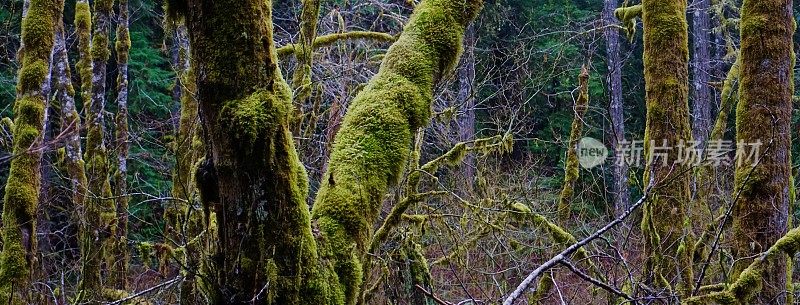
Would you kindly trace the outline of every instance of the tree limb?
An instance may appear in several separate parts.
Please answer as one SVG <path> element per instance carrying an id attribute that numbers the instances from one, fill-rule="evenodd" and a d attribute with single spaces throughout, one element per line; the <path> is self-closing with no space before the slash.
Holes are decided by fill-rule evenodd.
<path id="1" fill-rule="evenodd" d="M 574 244 L 564 250 L 537 268 L 529 274 L 503 302 L 503 305 L 510 305 L 523 294 L 523 293 L 541 274 L 567 258 L 587 244 L 620 223 L 634 212 L 640 206 L 649 199 L 650 193 L 653 186 L 653 179 L 651 175 L 651 181 L 645 189 L 641 198 L 620 216 L 589 236 Z"/>

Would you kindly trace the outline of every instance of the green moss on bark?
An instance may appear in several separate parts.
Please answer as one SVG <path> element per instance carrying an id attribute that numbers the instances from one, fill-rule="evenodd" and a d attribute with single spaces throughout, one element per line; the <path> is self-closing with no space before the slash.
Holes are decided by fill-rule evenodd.
<path id="1" fill-rule="evenodd" d="M 691 291 L 693 280 L 690 256 L 693 252 L 694 238 L 687 212 L 690 201 L 690 180 L 691 174 L 687 162 L 678 162 L 677 146 L 691 142 L 692 137 L 689 122 L 688 91 L 688 39 L 685 0 L 643 0 L 641 10 L 643 22 L 645 83 L 647 112 L 644 149 L 648 160 L 643 181 L 655 181 L 658 185 L 653 189 L 652 200 L 645 202 L 641 228 L 645 238 L 645 250 L 648 256 L 644 272 L 645 282 L 656 287 L 670 289 L 677 288 L 676 294 L 686 295 Z M 656 147 L 672 147 L 666 154 Z"/>
<path id="2" fill-rule="evenodd" d="M 750 143 L 763 142 L 758 158 L 745 158 L 736 164 L 734 192 L 738 197 L 733 209 L 733 246 L 732 253 L 737 260 L 732 274 L 742 273 L 739 277 L 748 282 L 763 282 L 764 289 L 754 296 L 753 303 L 781 303 L 785 301 L 786 257 L 781 255 L 764 263 L 765 268 L 749 278 L 755 271 L 744 268 L 752 262 L 752 256 L 765 251 L 783 235 L 788 228 L 790 193 L 789 188 L 791 172 L 791 123 L 794 56 L 792 38 L 795 28 L 791 7 L 780 1 L 759 1 L 747 0 L 743 2 L 741 16 L 741 37 L 739 102 L 736 109 L 736 126 L 737 142 Z M 782 243 L 793 239 L 782 239 L 776 247 L 793 245 Z"/>
<path id="3" fill-rule="evenodd" d="M 31 281 L 31 273 L 36 267 L 37 256 L 36 217 L 41 176 L 40 169 L 42 154 L 40 150 L 30 148 L 40 145 L 45 112 L 46 99 L 48 95 L 43 86 L 44 81 L 49 75 L 50 57 L 54 43 L 54 14 L 62 9 L 55 6 L 64 4 L 58 1 L 32 0 L 22 23 L 22 43 L 26 45 L 25 52 L 21 54 L 21 66 L 19 74 L 18 93 L 19 99 L 14 103 L 13 144 L 13 158 L 10 165 L 9 176 L 6 182 L 3 208 L 2 249 L 0 256 L 0 299 L 10 305 L 36 303 L 36 296 L 30 294 Z"/>
<path id="4" fill-rule="evenodd" d="M 563 222 L 567 221 L 570 217 L 571 211 L 571 203 L 573 196 L 575 184 L 579 176 L 578 144 L 580 140 L 584 123 L 583 118 L 588 109 L 589 98 L 588 93 L 588 86 L 589 76 L 588 71 L 584 65 L 579 76 L 580 87 L 579 85 L 579 96 L 575 103 L 574 112 L 574 116 L 571 127 L 571 131 L 567 149 L 565 164 L 565 172 L 564 181 L 557 205 L 559 219 Z"/>
<path id="5" fill-rule="evenodd" d="M 383 197 L 389 187 L 397 183 L 410 152 L 411 139 L 414 131 L 428 122 L 434 84 L 455 66 L 460 55 L 464 30 L 480 9 L 483 2 L 477 0 L 459 1 L 429 0 L 419 4 L 398 40 L 389 49 L 378 73 L 351 103 L 334 143 L 328 168 L 314 206 L 313 217 L 328 241 L 329 251 L 333 256 L 338 277 L 343 285 L 348 305 L 354 303 L 361 285 L 361 262 Z"/>

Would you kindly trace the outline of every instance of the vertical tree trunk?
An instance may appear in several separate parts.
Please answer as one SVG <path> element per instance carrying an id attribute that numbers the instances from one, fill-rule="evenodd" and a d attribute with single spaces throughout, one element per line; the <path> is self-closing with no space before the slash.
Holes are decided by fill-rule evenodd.
<path id="1" fill-rule="evenodd" d="M 32 292 L 32 273 L 36 266 L 36 216 L 41 176 L 39 171 L 42 157 L 41 145 L 48 93 L 44 84 L 48 82 L 54 41 L 54 15 L 63 8 L 56 7 L 64 2 L 44 0 L 31 0 L 22 22 L 22 41 L 26 47 L 20 58 L 21 66 L 18 76 L 18 98 L 14 105 L 13 153 L 16 157 L 11 160 L 9 176 L 6 185 L 3 209 L 3 250 L 0 254 L 0 299 L 9 304 L 29 304 L 36 303 L 36 297 Z"/>
<path id="2" fill-rule="evenodd" d="M 173 97 L 180 106 L 180 110 L 174 152 L 176 159 L 176 166 L 173 175 L 173 181 L 172 196 L 178 200 L 167 203 L 164 210 L 165 228 L 165 239 L 170 247 L 179 247 L 183 237 L 182 226 L 185 222 L 185 212 L 194 192 L 192 167 L 199 153 L 191 148 L 195 129 L 199 123 L 199 119 L 197 111 L 197 101 L 193 99 L 191 91 L 196 91 L 193 78 L 190 78 L 189 45 L 187 29 L 184 23 L 177 21 L 167 26 L 171 36 L 168 43 L 171 51 L 173 69 L 176 73 L 176 82 L 173 89 Z"/>
<path id="3" fill-rule="evenodd" d="M 693 139 L 704 146 L 712 127 L 711 108 L 713 96 L 709 84 L 709 77 L 711 72 L 710 61 L 710 49 L 711 45 L 709 21 L 709 4 L 710 0 L 698 0 L 694 2 L 692 38 L 693 38 L 692 87 L 692 129 Z"/>
<path id="4" fill-rule="evenodd" d="M 612 125 L 610 137 L 611 147 L 616 151 L 620 142 L 624 141 L 625 132 L 624 113 L 622 94 L 622 83 L 621 76 L 622 64 L 620 56 L 619 32 L 617 28 L 612 26 L 615 22 L 614 11 L 618 4 L 619 0 L 605 0 L 602 14 L 605 26 L 604 32 L 604 36 L 606 43 L 606 49 L 608 76 L 606 81 L 609 100 L 609 113 Z M 615 215 L 619 215 L 628 208 L 629 204 L 628 173 L 628 164 L 624 162 L 616 162 L 613 168 L 613 186 Z"/>
<path id="5" fill-rule="evenodd" d="M 128 287 L 127 278 L 129 257 L 127 240 L 128 220 L 127 161 L 129 151 L 128 118 L 128 66 L 129 50 L 131 44 L 129 30 L 128 0 L 119 0 L 119 13 L 118 17 L 115 48 L 117 55 L 117 96 L 116 100 L 118 109 L 116 120 L 117 171 L 115 175 L 115 186 L 116 212 L 117 216 L 115 237 L 112 248 L 112 253 L 109 257 L 112 261 L 109 283 L 116 289 L 124 290 Z"/>
<path id="6" fill-rule="evenodd" d="M 184 247 L 184 256 L 181 263 L 184 277 L 180 287 L 180 304 L 203 304 L 197 285 L 197 274 L 201 267 L 200 260 L 204 244 L 208 233 L 202 233 L 203 224 L 202 211 L 197 207 L 198 199 L 193 172 L 194 166 L 203 151 L 202 143 L 199 139 L 199 125 L 198 102 L 195 98 L 196 89 L 194 74 L 190 68 L 189 56 L 190 50 L 186 25 L 182 22 L 175 22 L 168 27 L 171 31 L 171 49 L 173 53 L 173 67 L 177 74 L 174 94 L 180 104 L 179 123 L 174 150 L 176 158 L 176 166 L 173 176 L 173 184 L 172 195 L 177 199 L 168 204 L 164 211 L 166 240 L 170 247 Z"/>
<path id="7" fill-rule="evenodd" d="M 791 0 L 744 0 L 741 12 L 741 71 L 739 101 L 736 112 L 737 142 L 747 144 L 762 142 L 759 155 L 755 158 L 743 158 L 736 164 L 735 177 L 735 192 L 738 196 L 733 212 L 733 253 L 738 262 L 734 267 L 735 275 L 751 262 L 753 256 L 766 250 L 787 231 L 791 169 L 790 165 L 792 96 L 794 91 L 793 78 L 794 56 L 792 38 L 795 28 Z M 781 304 L 785 303 L 786 259 L 785 254 L 769 262 L 761 275 L 763 289 L 753 303 L 766 304 Z M 753 147 L 747 146 L 737 148 L 737 154 L 747 154 Z"/>
<path id="8" fill-rule="evenodd" d="M 317 245 L 312 233 L 306 196 L 308 191 L 305 171 L 298 158 L 289 128 L 292 93 L 278 68 L 272 33 L 271 1 L 251 0 L 188 0 L 185 12 L 175 12 L 184 15 L 188 26 L 191 49 L 191 65 L 196 71 L 200 115 L 207 134 L 206 142 L 209 152 L 196 177 L 203 204 L 216 211 L 218 235 L 217 252 L 210 258 L 211 304 L 342 304 L 338 283 L 327 262 L 321 261 L 317 253 Z M 172 5 L 170 9 L 181 9 Z"/>
<path id="9" fill-rule="evenodd" d="M 475 138 L 475 94 L 474 90 L 475 82 L 475 57 L 474 52 L 476 41 L 474 24 L 470 24 L 466 29 L 464 41 L 464 54 L 462 55 L 461 64 L 458 73 L 459 88 L 456 99 L 458 106 L 464 113 L 458 117 L 458 129 L 459 141 L 467 141 Z M 465 156 L 463 163 L 463 184 L 469 192 L 473 188 L 476 166 L 474 156 L 470 155 Z"/>
<path id="10" fill-rule="evenodd" d="M 80 133 L 81 119 L 76 109 L 75 100 L 75 90 L 72 82 L 63 19 L 57 23 L 54 50 L 54 81 L 55 97 L 61 106 L 61 133 L 66 134 L 65 145 L 65 161 L 67 169 L 68 178 L 70 181 L 72 196 L 72 203 L 75 208 L 83 206 L 83 200 L 85 195 L 86 179 L 80 139 Z"/>
<path id="11" fill-rule="evenodd" d="M 574 117 L 572 123 L 570 136 L 566 153 L 564 182 L 561 190 L 557 207 L 559 216 L 562 223 L 570 219 L 571 212 L 571 204 L 573 197 L 575 184 L 579 176 L 578 144 L 582 133 L 584 123 L 583 118 L 588 109 L 589 98 L 588 93 L 588 86 L 589 76 L 587 68 L 584 65 L 579 76 L 579 95 L 575 103 L 574 110 Z"/>
<path id="12" fill-rule="evenodd" d="M 91 37 L 91 76 L 82 76 L 82 80 L 89 80 L 91 85 L 91 96 L 85 109 L 87 119 L 87 134 L 85 155 L 88 190 L 86 195 L 84 215 L 85 221 L 81 236 L 82 242 L 82 278 L 79 288 L 79 300 L 92 304 L 97 304 L 102 300 L 103 284 L 101 276 L 102 269 L 108 269 L 107 262 L 108 255 L 112 253 L 109 243 L 110 237 L 115 236 L 117 216 L 109 180 L 109 171 L 110 163 L 107 157 L 108 153 L 104 141 L 105 129 L 104 124 L 106 65 L 110 55 L 109 48 L 109 35 L 113 0 L 98 0 L 93 3 L 94 30 Z M 76 14 L 76 18 L 85 18 L 86 10 Z"/>
<path id="13" fill-rule="evenodd" d="M 641 227 L 645 238 L 645 251 L 648 257 L 644 270 L 645 282 L 656 287 L 670 289 L 677 283 L 676 293 L 687 295 L 691 291 L 693 278 L 690 259 L 693 237 L 691 229 L 685 225 L 689 220 L 686 213 L 690 198 L 690 171 L 686 163 L 678 162 L 678 145 L 689 143 L 691 136 L 688 101 L 688 39 L 685 0 L 643 0 L 642 11 L 644 34 L 644 61 L 647 116 L 645 138 L 645 153 L 648 161 L 643 181 L 653 181 L 656 185 L 653 190 L 652 199 L 645 203 Z"/>

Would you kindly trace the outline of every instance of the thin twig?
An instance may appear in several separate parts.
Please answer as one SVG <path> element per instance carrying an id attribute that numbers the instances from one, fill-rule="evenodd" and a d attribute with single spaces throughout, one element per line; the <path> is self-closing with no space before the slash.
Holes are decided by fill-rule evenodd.
<path id="1" fill-rule="evenodd" d="M 415 287 L 428 297 L 437 303 L 443 305 L 453 305 L 452 303 L 442 300 L 437 297 L 431 292 L 427 290 L 418 284 L 415 284 Z"/>
<path id="2" fill-rule="evenodd" d="M 565 266 L 569 269 L 574 273 L 583 279 L 597 286 L 618 296 L 626 299 L 632 302 L 632 304 L 638 304 L 634 298 L 627 294 L 599 280 L 592 277 L 579 269 L 567 259 L 558 262 Z"/>

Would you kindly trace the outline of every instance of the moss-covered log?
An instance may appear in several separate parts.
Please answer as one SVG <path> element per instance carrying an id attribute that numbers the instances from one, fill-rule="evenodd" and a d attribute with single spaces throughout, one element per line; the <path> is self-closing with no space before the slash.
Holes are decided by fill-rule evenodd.
<path id="1" fill-rule="evenodd" d="M 419 4 L 398 40 L 389 49 L 378 73 L 355 98 L 350 105 L 335 139 L 327 171 L 314 205 L 313 216 L 323 235 L 325 246 L 334 261 L 338 277 L 344 287 L 346 298 L 350 304 L 356 299 L 361 282 L 362 260 L 383 198 L 389 187 L 397 183 L 410 152 L 412 136 L 416 129 L 425 125 L 429 119 L 434 85 L 457 64 L 461 51 L 463 36 L 466 27 L 483 5 L 481 0 L 456 1 L 428 0 Z"/>
<path id="2" fill-rule="evenodd" d="M 792 39 L 795 28 L 791 1 L 775 0 L 744 0 L 741 14 L 741 71 L 739 93 L 739 102 L 736 109 L 736 125 L 737 141 L 748 145 L 738 147 L 738 155 L 743 156 L 736 161 L 734 193 L 737 199 L 733 209 L 733 254 L 737 261 L 733 269 L 733 274 L 739 274 L 752 261 L 751 257 L 765 251 L 785 233 L 788 227 L 791 169 L 790 165 L 792 96 L 794 91 L 793 76 L 794 58 Z M 753 298 L 753 302 L 763 304 L 782 304 L 785 300 L 786 258 L 783 254 L 765 262 L 766 266 L 750 284 L 763 286 L 763 290 Z M 758 156 L 747 157 L 757 142 L 762 143 Z M 746 272 L 739 277 L 747 277 Z"/>
<path id="3" fill-rule="evenodd" d="M 644 149 L 648 160 L 643 181 L 655 181 L 656 185 L 653 190 L 652 199 L 645 203 L 641 226 L 645 239 L 645 250 L 648 256 L 644 272 L 644 281 L 650 285 L 671 290 L 677 288 L 675 292 L 685 295 L 691 291 L 693 277 L 690 257 L 692 253 L 693 240 L 690 221 L 687 216 L 690 200 L 690 171 L 687 162 L 679 162 L 677 146 L 686 145 L 692 140 L 689 122 L 688 89 L 688 41 L 685 0 L 643 0 L 641 10 L 643 22 L 646 105 L 647 110 Z"/>
<path id="4" fill-rule="evenodd" d="M 589 77 L 588 70 L 584 65 L 579 76 L 579 94 L 574 107 L 574 115 L 572 123 L 570 136 L 568 144 L 564 169 L 565 173 L 564 179 L 557 206 L 560 222 L 566 222 L 570 217 L 572 207 L 571 202 L 573 198 L 575 184 L 579 176 L 578 144 L 580 140 L 584 123 L 583 118 L 588 109 L 589 98 L 588 93 L 588 85 Z"/>
<path id="5" fill-rule="evenodd" d="M 47 94 L 43 84 L 50 78 L 51 54 L 54 44 L 55 28 L 53 22 L 56 13 L 64 9 L 59 7 L 64 2 L 45 0 L 31 0 L 22 22 L 22 40 L 26 50 L 22 53 L 17 88 L 18 98 L 14 105 L 13 142 L 13 158 L 10 165 L 9 177 L 6 183 L 2 219 L 2 253 L 0 253 L 0 304 L 36 304 L 36 296 L 32 291 L 32 275 L 37 263 L 36 213 L 39 199 L 39 190 L 41 179 L 40 170 L 42 151 L 38 148 L 42 142 Z"/>

